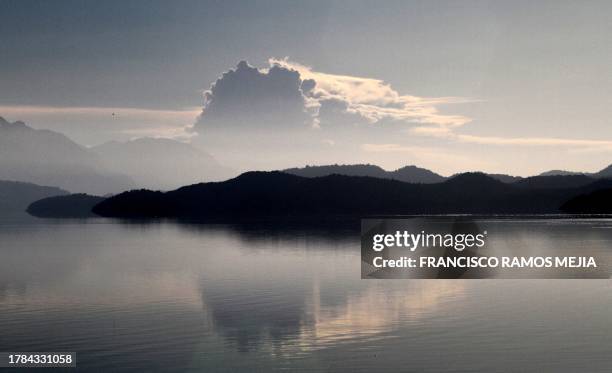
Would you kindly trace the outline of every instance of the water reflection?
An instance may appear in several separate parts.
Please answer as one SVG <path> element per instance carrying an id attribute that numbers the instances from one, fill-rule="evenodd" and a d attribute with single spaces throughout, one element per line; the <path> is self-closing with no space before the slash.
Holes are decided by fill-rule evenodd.
<path id="1" fill-rule="evenodd" d="M 607 350 L 612 342 L 609 311 L 612 300 L 609 282 L 595 281 L 360 280 L 359 224 L 331 226 L 283 226 L 247 223 L 230 225 L 158 222 L 124 224 L 106 220 L 75 221 L 59 223 L 41 220 L 30 224 L 0 225 L 0 350 L 78 350 L 81 370 L 198 371 L 310 370 L 365 371 L 397 370 L 434 371 L 517 371 L 529 363 L 535 370 L 576 371 L 589 362 L 589 371 L 605 371 L 612 363 Z M 497 232 L 491 244 L 509 249 L 518 244 L 526 250 L 568 250 L 575 244 L 594 252 L 608 255 L 612 239 L 612 223 L 603 221 L 555 221 L 485 221 Z M 540 357 L 555 358 L 547 366 Z"/>

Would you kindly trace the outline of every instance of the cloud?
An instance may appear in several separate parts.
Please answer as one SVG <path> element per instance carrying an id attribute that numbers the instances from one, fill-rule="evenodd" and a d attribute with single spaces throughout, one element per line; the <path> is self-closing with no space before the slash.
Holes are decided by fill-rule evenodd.
<path id="1" fill-rule="evenodd" d="M 375 123 L 385 119 L 407 122 L 433 124 L 443 126 L 458 127 L 470 122 L 470 118 L 464 116 L 443 114 L 438 111 L 437 105 L 464 103 L 474 101 L 470 99 L 451 97 L 427 98 L 400 94 L 384 81 L 377 79 L 324 73 L 315 71 L 310 67 L 285 59 L 273 59 L 268 60 L 271 66 L 278 66 L 288 70 L 297 71 L 301 78 L 310 82 L 314 82 L 314 87 L 309 82 L 308 98 L 314 101 L 314 107 L 317 103 L 322 107 L 325 103 L 334 102 L 337 108 L 339 103 L 343 104 L 341 112 L 356 115 L 371 123 Z"/>
<path id="2" fill-rule="evenodd" d="M 214 82 L 204 96 L 204 107 L 194 127 L 195 132 L 205 132 L 211 130 L 220 129 L 233 130 L 238 129 L 245 130 L 252 129 L 261 130 L 280 127 L 293 128 L 307 127 L 313 118 L 308 112 L 306 99 L 301 88 L 303 82 L 298 72 L 278 66 L 272 66 L 268 69 L 258 69 L 251 66 L 245 61 L 241 61 L 236 68 L 226 72 Z M 309 80 L 305 85 L 306 90 L 311 89 L 313 84 Z"/>
<path id="3" fill-rule="evenodd" d="M 192 128 L 197 135 L 193 141 L 236 169 L 253 169 L 289 167 L 290 158 L 312 161 L 324 157 L 331 159 L 353 157 L 353 152 L 360 151 L 360 145 L 367 141 L 376 141 L 396 135 L 416 123 L 424 125 L 453 128 L 460 127 L 471 120 L 467 117 L 442 113 L 438 107 L 442 105 L 461 103 L 470 101 L 453 97 L 425 98 L 401 94 L 381 80 L 369 78 L 323 73 L 286 59 L 270 59 L 267 68 L 256 68 L 243 61 L 221 75 L 204 94 L 204 103 L 200 114 Z"/>
<path id="4" fill-rule="evenodd" d="M 326 128 L 339 125 L 376 123 L 387 120 L 409 123 L 423 123 L 441 126 L 457 127 L 469 122 L 469 118 L 459 115 L 441 114 L 437 105 L 463 103 L 471 100 L 453 97 L 425 98 L 400 94 L 388 84 L 378 79 L 323 73 L 293 61 L 273 58 L 269 60 L 269 67 L 264 69 L 255 68 L 243 61 L 216 80 L 205 94 L 204 107 L 194 127 L 195 132 L 205 133 L 209 130 L 220 129 L 230 130 L 255 128 L 261 130 L 268 128 L 279 130 L 297 128 Z"/>
<path id="5" fill-rule="evenodd" d="M 408 132 L 419 135 L 435 137 L 448 137 L 452 135 L 452 128 L 435 126 L 431 127 L 419 126 L 411 128 Z"/>
<path id="6" fill-rule="evenodd" d="M 459 134 L 453 132 L 449 128 L 443 127 L 415 127 L 407 131 L 413 134 L 430 137 L 444 138 L 461 143 L 501 146 L 518 146 L 541 147 L 564 147 L 579 151 L 612 151 L 612 141 L 606 140 L 580 139 L 557 138 L 549 137 L 513 137 L 483 136 Z"/>
<path id="7" fill-rule="evenodd" d="M 574 139 L 553 138 L 533 137 L 519 137 L 509 138 L 484 136 L 462 135 L 456 135 L 457 139 L 462 142 L 495 145 L 507 145 L 530 146 L 553 146 L 576 147 L 603 148 L 612 150 L 612 141 L 602 140 Z"/>

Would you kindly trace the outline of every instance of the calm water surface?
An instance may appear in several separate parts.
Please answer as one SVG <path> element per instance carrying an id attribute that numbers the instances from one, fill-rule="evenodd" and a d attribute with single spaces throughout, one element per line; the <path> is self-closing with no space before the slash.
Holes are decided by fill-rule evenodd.
<path id="1" fill-rule="evenodd" d="M 78 371 L 271 371 L 275 370 L 449 372 L 608 372 L 612 371 L 612 282 L 608 280 L 360 280 L 359 232 L 352 228 L 324 229 L 260 224 L 222 225 L 159 223 L 128 224 L 110 220 L 68 221 L 5 219 L 0 222 L 0 351 L 77 351 Z M 491 239 L 506 247 L 528 248 L 532 252 L 580 247 L 604 257 L 612 252 L 612 220 L 521 220 L 487 220 Z"/>

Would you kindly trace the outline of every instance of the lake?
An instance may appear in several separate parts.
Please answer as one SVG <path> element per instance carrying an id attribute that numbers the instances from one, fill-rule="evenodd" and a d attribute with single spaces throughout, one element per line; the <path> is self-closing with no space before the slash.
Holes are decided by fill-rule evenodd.
<path id="1" fill-rule="evenodd" d="M 320 227 L 298 224 L 243 223 L 230 225 L 165 222 L 131 223 L 102 219 L 57 221 L 25 218 L 0 220 L 0 351 L 77 351 L 77 371 L 195 372 L 200 371 L 297 371 L 514 372 L 608 372 L 612 370 L 612 282 L 605 280 L 361 280 L 359 222 Z M 581 247 L 606 258 L 612 249 L 612 219 L 491 219 L 483 221 L 501 242 L 534 252 Z"/>

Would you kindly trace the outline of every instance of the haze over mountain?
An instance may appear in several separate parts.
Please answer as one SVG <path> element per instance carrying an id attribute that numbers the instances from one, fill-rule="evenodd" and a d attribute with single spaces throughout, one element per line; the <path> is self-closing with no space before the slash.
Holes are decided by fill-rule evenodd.
<path id="1" fill-rule="evenodd" d="M 213 181 L 226 179 L 233 175 L 231 170 L 222 166 L 209 154 L 196 148 L 189 144 L 170 139 L 156 138 L 142 138 L 125 142 L 111 141 L 90 149 L 98 155 L 103 163 L 107 168 L 130 176 L 138 187 L 144 187 L 153 189 L 168 190 L 177 188 L 181 186 L 206 181 Z"/>
<path id="2" fill-rule="evenodd" d="M 9 181 L 0 180 L 0 215 L 11 215 L 24 213 L 28 205 L 35 201 L 52 196 L 68 195 L 67 191 L 55 187 L 41 186 L 29 183 Z"/>
<path id="3" fill-rule="evenodd" d="M 133 185 L 129 177 L 112 172 L 103 166 L 96 155 L 59 133 L 47 130 L 34 129 L 19 121 L 11 123 L 0 117 L 0 175 L 1 179 L 29 182 L 41 185 L 49 185 L 75 192 L 87 192 L 95 194 L 115 193 L 125 190 Z"/>
<path id="4" fill-rule="evenodd" d="M 226 179 L 235 175 L 231 170 L 222 166 L 210 155 L 186 143 L 170 139 L 154 138 L 142 138 L 124 142 L 110 142 L 90 148 L 79 145 L 60 133 L 47 130 L 34 129 L 19 121 L 11 123 L 0 117 L 0 177 L 4 179 L 57 186 L 72 192 L 102 195 L 116 193 L 133 188 L 146 188 L 167 190 L 194 183 Z"/>
<path id="5" fill-rule="evenodd" d="M 144 217 L 204 218 L 233 220 L 248 217 L 283 216 L 312 216 L 357 215 L 473 213 L 478 214 L 501 213 L 516 213 L 531 214 L 560 212 L 561 205 L 575 196 L 597 190 L 612 187 L 612 180 L 599 180 L 584 186 L 567 188 L 542 188 L 504 183 L 481 173 L 469 173 L 457 175 L 441 183 L 431 184 L 411 184 L 398 181 L 369 177 L 335 175 L 307 178 L 280 172 L 248 172 L 226 182 L 196 184 L 165 193 L 142 190 L 127 192 L 107 199 L 94 207 L 93 212 L 102 216 L 131 218 Z"/>

